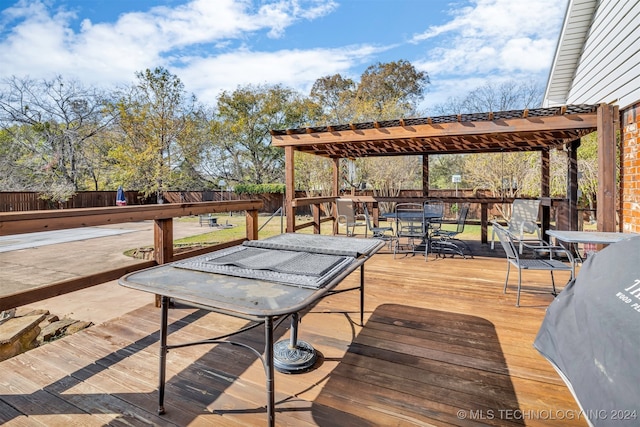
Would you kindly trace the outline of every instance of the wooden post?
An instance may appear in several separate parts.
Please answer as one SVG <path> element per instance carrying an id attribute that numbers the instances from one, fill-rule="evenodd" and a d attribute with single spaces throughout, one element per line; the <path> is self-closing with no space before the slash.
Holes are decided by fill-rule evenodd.
<path id="1" fill-rule="evenodd" d="M 295 159 L 293 146 L 285 146 L 285 198 L 286 231 L 290 233 L 295 232 L 295 209 L 293 206 L 293 200 L 295 197 L 294 164 Z"/>
<path id="2" fill-rule="evenodd" d="M 340 158 L 333 158 L 333 181 L 332 196 L 337 198 L 339 195 L 340 187 L 339 183 L 340 177 Z M 335 201 L 332 205 L 333 217 L 333 235 L 338 235 L 337 208 Z"/>
<path id="3" fill-rule="evenodd" d="M 597 111 L 598 153 L 598 181 L 599 183 L 597 195 L 597 231 L 616 231 L 616 135 L 614 123 L 617 112 L 617 108 L 606 104 L 600 104 Z"/>
<path id="4" fill-rule="evenodd" d="M 422 157 L 422 187 L 423 197 L 429 197 L 429 161 L 428 156 L 429 155 L 425 154 Z"/>
<path id="5" fill-rule="evenodd" d="M 258 210 L 246 210 L 246 236 L 248 240 L 258 240 Z"/>
<path id="6" fill-rule="evenodd" d="M 173 218 L 165 218 L 163 219 L 158 219 L 154 221 L 154 258 L 157 264 L 161 265 L 172 261 L 173 255 Z M 161 300 L 160 295 L 155 295 L 155 306 L 160 307 Z"/>
<path id="7" fill-rule="evenodd" d="M 320 204 L 312 204 L 311 207 L 313 219 L 313 228 L 314 234 L 319 234 L 321 233 L 320 226 L 320 216 L 321 218 L 320 209 Z"/>
<path id="8" fill-rule="evenodd" d="M 548 198 L 550 195 L 550 152 L 548 148 L 541 151 L 541 199 Z M 551 206 L 546 204 L 542 204 L 541 231 L 543 240 L 548 241 L 548 237 L 546 233 L 550 226 L 550 218 Z"/>
<path id="9" fill-rule="evenodd" d="M 481 243 L 483 244 L 487 244 L 488 242 L 488 203 L 482 201 L 481 206 Z"/>
<path id="10" fill-rule="evenodd" d="M 568 209 L 568 224 L 569 230 L 578 230 L 578 166 L 577 151 L 580 145 L 580 139 L 571 141 L 568 145 L 568 150 L 567 187 Z"/>

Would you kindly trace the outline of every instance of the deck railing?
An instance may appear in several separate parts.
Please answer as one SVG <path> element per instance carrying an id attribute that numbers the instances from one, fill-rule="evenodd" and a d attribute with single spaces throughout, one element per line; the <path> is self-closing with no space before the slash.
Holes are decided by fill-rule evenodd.
<path id="1" fill-rule="evenodd" d="M 236 245 L 245 240 L 254 240 L 258 238 L 258 213 L 263 204 L 260 200 L 207 202 L 124 206 L 118 207 L 75 209 L 0 213 L 0 236 L 58 230 L 150 220 L 154 220 L 154 259 L 122 267 L 62 281 L 0 297 L 0 311 L 14 308 L 118 279 L 125 274 L 142 269 Z M 236 212 L 246 211 L 246 238 L 177 254 L 173 254 L 173 218 L 212 213 Z"/>
<path id="2" fill-rule="evenodd" d="M 338 227 L 335 205 L 336 197 L 326 196 L 324 197 L 316 197 L 296 198 L 291 201 L 294 210 L 299 207 L 310 206 L 312 213 L 312 221 L 301 224 L 293 224 L 293 232 L 308 227 L 313 227 L 313 233 L 321 234 L 321 224 L 332 220 L 333 234 L 337 233 Z M 481 228 L 481 243 L 488 243 L 489 212 L 495 204 L 508 203 L 513 203 L 514 198 L 466 197 L 433 197 L 432 199 L 437 199 L 449 204 L 459 204 L 466 203 L 479 205 L 480 218 L 466 220 L 467 224 L 479 224 Z M 549 229 L 551 221 L 561 228 L 565 228 L 568 212 L 566 207 L 567 199 L 543 197 L 541 201 L 542 212 L 541 219 L 542 231 Z M 350 195 L 340 196 L 351 199 L 356 202 L 368 204 L 374 226 L 378 226 L 380 212 L 379 204 L 385 202 L 397 203 L 416 202 L 421 203 L 427 198 L 423 197 L 393 197 Z M 330 203 L 332 211 L 327 213 L 324 207 Z M 555 212 L 554 218 L 551 217 L 552 207 Z M 323 209 L 325 216 L 321 216 Z M 289 230 L 292 224 L 288 224 Z M 294 218 L 288 220 L 294 221 Z"/>

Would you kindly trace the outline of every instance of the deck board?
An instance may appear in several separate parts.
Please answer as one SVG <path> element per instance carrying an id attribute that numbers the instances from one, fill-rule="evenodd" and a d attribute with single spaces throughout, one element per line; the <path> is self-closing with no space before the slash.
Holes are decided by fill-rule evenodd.
<path id="1" fill-rule="evenodd" d="M 276 420 L 278 425 L 315 426 L 533 425 L 555 425 L 553 420 L 535 418 L 542 411 L 570 411 L 577 418 L 578 406 L 552 366 L 531 346 L 551 299 L 549 275 L 544 272 L 525 272 L 520 308 L 515 307 L 515 277 L 505 296 L 502 291 L 506 269 L 505 259 L 484 253 L 471 259 L 414 256 L 393 258 L 392 254 L 377 254 L 365 266 L 365 326 L 359 325 L 359 293 L 347 292 L 325 298 L 302 314 L 299 338 L 312 343 L 319 352 L 319 361 L 309 373 L 291 375 L 276 373 Z M 0 421 L 9 425 L 139 425 L 182 426 L 186 425 L 265 426 L 265 378 L 261 362 L 254 354 L 235 346 L 214 344 L 172 349 L 167 357 L 166 415 L 157 415 L 157 397 L 159 310 L 151 304 L 122 316 L 0 363 Z M 170 310 L 170 344 L 214 337 L 247 325 L 248 321 L 179 305 Z M 259 327 L 233 339 L 262 349 L 264 343 L 264 330 Z M 275 330 L 276 340 L 287 339 L 289 325 L 287 320 Z M 359 272 L 353 273 L 340 286 L 344 289 L 358 284 Z M 584 419 L 564 420 L 563 425 L 586 426 Z M 528 417 L 501 416 L 506 411 L 524 411 Z M 568 277 L 556 275 L 559 289 Z"/>

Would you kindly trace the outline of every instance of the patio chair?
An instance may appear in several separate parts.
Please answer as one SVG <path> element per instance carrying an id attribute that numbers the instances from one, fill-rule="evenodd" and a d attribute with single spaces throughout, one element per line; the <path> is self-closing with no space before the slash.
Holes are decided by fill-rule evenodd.
<path id="1" fill-rule="evenodd" d="M 393 227 L 389 226 L 374 226 L 370 217 L 366 203 L 364 206 L 364 214 L 368 231 L 372 232 L 372 238 L 377 238 L 388 242 L 390 249 L 394 238 L 394 231 Z"/>
<path id="2" fill-rule="evenodd" d="M 415 254 L 423 244 L 426 258 L 428 246 L 426 243 L 427 237 L 424 222 L 424 208 L 423 204 L 413 203 L 400 203 L 396 205 L 395 213 L 396 227 L 396 235 L 394 241 L 394 258 L 397 253 L 411 253 Z"/>
<path id="3" fill-rule="evenodd" d="M 544 245 L 544 241 L 541 236 L 540 228 L 537 223 L 539 212 L 540 200 L 526 199 L 514 199 L 512 206 L 511 216 L 507 223 L 507 231 L 513 240 L 517 242 L 519 246 L 519 254 L 523 254 L 523 249 L 528 246 L 537 246 Z M 495 229 L 493 229 L 492 236 L 491 249 L 494 249 L 495 235 Z"/>
<path id="4" fill-rule="evenodd" d="M 514 241 L 508 230 L 498 224 L 494 224 L 494 230 L 505 252 L 507 263 L 507 272 L 503 292 L 506 294 L 510 270 L 512 265 L 518 269 L 518 279 L 516 307 L 519 307 L 520 296 L 522 281 L 522 270 L 546 270 L 550 272 L 552 283 L 552 294 L 557 296 L 553 271 L 569 271 L 573 280 L 574 276 L 574 264 L 570 253 L 564 247 L 547 245 L 548 258 L 526 259 L 522 259 L 516 249 Z M 552 257 L 561 251 L 565 252 L 570 261 L 568 265 L 557 259 Z"/>
<path id="5" fill-rule="evenodd" d="M 453 256 L 457 254 L 464 258 L 468 255 L 473 259 L 473 255 L 471 250 L 467 243 L 457 238 L 458 235 L 464 232 L 465 224 L 469 209 L 469 204 L 464 204 L 459 211 L 455 230 L 451 230 L 443 228 L 444 223 L 440 223 L 439 227 L 433 229 L 430 236 L 431 246 L 431 251 L 443 255 L 450 254 Z"/>
<path id="6" fill-rule="evenodd" d="M 439 228 L 444 214 L 444 203 L 440 200 L 428 200 L 424 202 L 424 211 L 425 219 L 428 229 L 432 231 Z"/>
<path id="7" fill-rule="evenodd" d="M 367 235 L 367 231 L 365 219 L 363 215 L 356 215 L 354 207 L 353 200 L 350 199 L 336 198 L 337 219 L 338 227 L 342 224 L 346 226 L 346 236 L 353 236 L 355 232 L 355 227 L 365 227 L 365 238 Z M 338 233 L 339 235 L 339 228 Z"/>

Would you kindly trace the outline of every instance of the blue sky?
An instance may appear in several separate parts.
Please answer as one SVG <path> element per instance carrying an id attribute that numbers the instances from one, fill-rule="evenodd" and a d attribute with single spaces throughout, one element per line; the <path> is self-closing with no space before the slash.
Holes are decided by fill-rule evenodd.
<path id="1" fill-rule="evenodd" d="M 213 104 L 220 92 L 251 84 L 282 84 L 307 94 L 316 79 L 337 73 L 357 80 L 366 67 L 381 62 L 406 60 L 431 77 L 431 84 L 423 107 L 427 115 L 431 107 L 452 97 L 461 96 L 490 81 L 496 83 L 506 80 L 546 82 L 568 0 L 155 0 L 0 0 L 0 80 L 12 76 L 50 79 L 57 76 L 107 88 L 134 83 L 136 71 L 163 66 L 180 78 L 188 91 L 194 93 L 201 102 Z"/>

